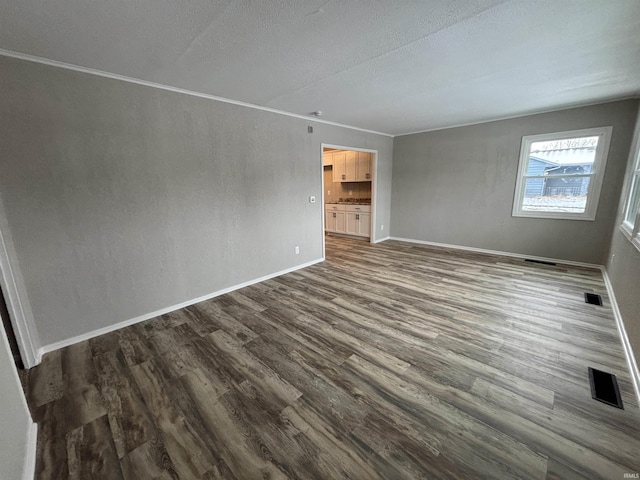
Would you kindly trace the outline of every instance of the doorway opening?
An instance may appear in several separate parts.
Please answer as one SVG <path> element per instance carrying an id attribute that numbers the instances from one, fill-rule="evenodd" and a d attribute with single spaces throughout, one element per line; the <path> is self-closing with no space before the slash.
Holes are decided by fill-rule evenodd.
<path id="1" fill-rule="evenodd" d="M 24 365 L 20 353 L 16 336 L 11 323 L 7 306 L 2 289 L 0 289 L 0 317 L 2 317 L 2 322 L 8 341 L 13 358 L 17 368 L 20 370 L 24 370 Z"/>
<path id="2" fill-rule="evenodd" d="M 354 147 L 326 144 L 322 144 L 322 163 L 323 173 L 322 177 L 323 193 L 323 254 L 325 235 L 340 236 L 374 243 L 375 223 L 375 215 L 377 151 Z"/>

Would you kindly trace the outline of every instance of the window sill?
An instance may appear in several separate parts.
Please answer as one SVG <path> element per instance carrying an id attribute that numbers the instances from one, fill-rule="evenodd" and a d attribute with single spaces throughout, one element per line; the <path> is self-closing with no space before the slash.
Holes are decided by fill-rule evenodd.
<path id="1" fill-rule="evenodd" d="M 595 215 L 587 214 L 583 213 L 581 214 L 559 213 L 555 212 L 529 211 L 519 210 L 512 212 L 512 217 L 532 218 L 545 219 L 572 220 L 591 221 L 595 221 Z"/>
<path id="2" fill-rule="evenodd" d="M 633 241 L 633 234 L 632 229 L 631 229 L 624 223 L 622 223 L 619 227 L 619 229 L 626 238 L 631 242 Z"/>

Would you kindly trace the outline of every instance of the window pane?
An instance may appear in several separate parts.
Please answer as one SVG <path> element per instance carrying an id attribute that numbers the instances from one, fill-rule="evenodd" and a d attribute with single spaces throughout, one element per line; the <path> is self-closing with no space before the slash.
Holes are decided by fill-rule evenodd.
<path id="1" fill-rule="evenodd" d="M 592 172 L 599 138 L 597 135 L 589 137 L 583 137 L 560 139 L 551 141 L 535 142 L 531 144 L 527 171 L 527 175 L 544 175 L 548 176 L 555 175 L 587 174 Z"/>
<path id="2" fill-rule="evenodd" d="M 522 207 L 522 211 L 556 212 L 579 213 L 584 213 L 586 208 L 588 188 L 592 177 L 549 177 L 551 178 L 531 179 L 526 180 L 524 197 Z"/>
<path id="3" fill-rule="evenodd" d="M 518 168 L 519 174 L 516 185 L 512 212 L 513 216 L 583 220 L 595 220 L 601 187 L 606 166 L 612 127 L 605 127 L 523 136 Z"/>
<path id="4" fill-rule="evenodd" d="M 640 205 L 640 176 L 637 174 L 635 174 L 633 180 L 631 189 L 631 193 L 625 216 L 625 221 L 634 226 L 636 214 Z"/>

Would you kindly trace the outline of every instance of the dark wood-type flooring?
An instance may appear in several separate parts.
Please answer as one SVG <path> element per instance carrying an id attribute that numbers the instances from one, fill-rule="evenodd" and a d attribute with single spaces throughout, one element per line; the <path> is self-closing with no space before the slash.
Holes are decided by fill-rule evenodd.
<path id="1" fill-rule="evenodd" d="M 46 355 L 40 365 L 28 373 L 27 392 L 34 418 L 39 424 L 37 479 L 364 479 L 623 479 L 625 473 L 640 473 L 640 415 L 601 272 L 583 268 L 534 264 L 515 259 L 393 242 L 374 245 L 347 239 L 327 238 L 327 261 Z M 587 370 L 589 366 L 616 373 L 626 409 L 620 410 L 591 399 Z M 584 291 L 602 294 L 604 307 L 584 304 Z"/>

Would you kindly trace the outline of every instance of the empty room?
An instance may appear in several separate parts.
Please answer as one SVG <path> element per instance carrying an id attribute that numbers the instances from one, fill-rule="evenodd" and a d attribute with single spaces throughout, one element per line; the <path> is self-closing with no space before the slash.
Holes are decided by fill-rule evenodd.
<path id="1" fill-rule="evenodd" d="M 0 4 L 0 450 L 1 480 L 92 479 L 640 479 L 640 2 L 636 0 L 451 0 L 355 2 L 313 1 L 82 2 L 27 0 Z"/>

